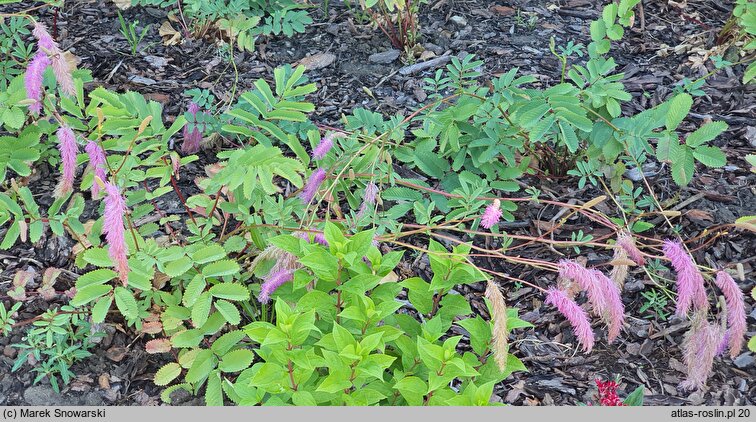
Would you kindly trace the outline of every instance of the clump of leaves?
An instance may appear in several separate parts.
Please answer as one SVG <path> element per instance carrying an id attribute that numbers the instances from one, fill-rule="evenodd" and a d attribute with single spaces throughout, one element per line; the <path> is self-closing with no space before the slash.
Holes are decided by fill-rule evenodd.
<path id="1" fill-rule="evenodd" d="M 308 242 L 296 236 L 283 235 L 269 239 L 271 245 L 296 257 L 302 267 L 294 273 L 293 280 L 277 288 L 271 321 L 255 321 L 240 330 L 232 329 L 221 336 L 208 348 L 182 344 L 175 335 L 170 342 L 179 349 L 178 361 L 167 364 L 158 371 L 154 382 L 164 386 L 178 378 L 184 382 L 169 387 L 163 395 L 166 400 L 177 387 L 195 391 L 206 384 L 205 397 L 208 404 L 217 405 L 223 403 L 223 395 L 238 404 L 297 405 L 488 405 L 494 385 L 514 371 L 526 369 L 517 358 L 509 354 L 504 368 L 499 367 L 491 355 L 491 322 L 475 316 L 466 299 L 453 291 L 455 286 L 480 281 L 484 276 L 463 259 L 470 247 L 459 247 L 451 253 L 436 243 L 431 260 L 435 274 L 431 284 L 417 277 L 395 283 L 393 270 L 403 254 L 396 251 L 383 255 L 372 243 L 374 232 L 369 230 L 347 238 L 336 225 L 328 223 L 324 232 L 329 246 Z M 517 317 L 517 309 L 509 309 L 507 317 L 509 330 L 529 326 Z M 472 349 L 461 354 L 459 347 L 464 338 Z M 452 325 L 457 325 L 466 335 L 452 335 Z M 408 300 L 402 300 L 404 287 L 408 290 Z"/>

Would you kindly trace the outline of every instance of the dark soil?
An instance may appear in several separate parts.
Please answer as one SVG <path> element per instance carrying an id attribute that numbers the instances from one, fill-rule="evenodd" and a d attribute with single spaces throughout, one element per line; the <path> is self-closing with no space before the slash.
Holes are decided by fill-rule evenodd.
<path id="1" fill-rule="evenodd" d="M 323 125 L 339 126 L 340 117 L 359 107 L 387 114 L 408 114 L 423 102 L 422 80 L 436 70 L 405 76 L 397 71 L 408 64 L 400 58 L 383 64 L 370 61 L 369 56 L 392 49 L 379 30 L 357 23 L 340 2 L 332 1 L 327 16 L 319 9 L 310 12 L 316 22 L 303 33 L 290 38 L 262 40 L 256 53 L 235 53 L 238 79 L 211 40 L 187 40 L 179 46 L 164 46 L 156 29 L 165 21 L 165 11 L 132 7 L 123 16 L 152 26 L 136 57 L 130 57 L 128 44 L 120 34 L 116 10 L 109 0 L 67 2 L 57 19 L 58 42 L 82 60 L 78 67 L 91 69 L 96 85 L 119 91 L 135 90 L 163 104 L 167 122 L 184 112 L 188 99 L 184 92 L 195 87 L 210 89 L 219 100 L 249 89 L 257 78 L 271 79 L 274 68 L 321 52 L 337 56 L 331 65 L 306 73 L 319 89 L 309 100 L 317 105 L 313 118 Z M 679 345 L 688 323 L 673 318 L 664 322 L 652 312 L 640 312 L 647 277 L 640 271 L 631 274 L 624 296 L 629 325 L 619 340 L 609 346 L 602 335 L 591 355 L 576 353 L 570 328 L 552 308 L 541 307 L 542 295 L 528 287 L 504 286 L 508 304 L 520 308 L 525 320 L 537 323 L 534 329 L 518 330 L 512 335 L 512 349 L 526 364 L 530 372 L 513 374 L 494 391 L 500 401 L 520 405 L 578 404 L 594 401 L 595 378 L 621 377 L 620 397 L 644 384 L 647 405 L 754 405 L 756 394 L 756 365 L 753 353 L 718 359 L 706 390 L 689 393 L 675 388 L 685 375 Z M 549 37 L 555 37 L 558 45 L 570 41 L 589 43 L 588 23 L 597 17 L 601 6 L 596 0 L 542 1 L 432 1 L 421 9 L 421 45 L 438 56 L 474 54 L 483 61 L 483 77 L 491 79 L 517 65 L 524 74 L 534 74 L 544 86 L 559 80 L 560 64 L 548 49 Z M 695 237 L 711 224 L 730 223 L 740 216 L 756 214 L 756 175 L 749 173 L 744 157 L 756 148 L 756 91 L 739 83 L 743 67 L 723 70 L 709 79 L 704 88 L 706 95 L 697 98 L 686 128 L 692 130 L 707 119 L 725 120 L 731 127 L 716 143 L 728 154 L 728 166 L 721 169 L 700 169 L 691 185 L 680 190 L 673 183 L 666 168 L 652 168 L 655 191 L 668 208 L 684 202 L 679 220 L 685 238 Z M 610 53 L 626 75 L 624 83 L 634 97 L 624 111 L 631 114 L 664 101 L 683 78 L 696 79 L 712 69 L 694 66 L 700 54 L 715 47 L 716 35 L 729 15 L 731 2 L 701 0 L 681 9 L 658 2 L 646 2 L 643 16 Z M 69 404 L 158 405 L 160 389 L 150 381 L 162 361 L 144 352 L 144 340 L 127 327 L 114 323 L 101 327 L 107 335 L 93 350 L 94 355 L 72 368 L 78 376 L 58 397 L 45 381 L 35 385 L 29 367 L 10 373 L 22 333 L 0 340 L 0 405 Z M 50 266 L 75 270 L 70 258 L 74 240 L 50 236 L 35 246 L 20 244 L 0 255 L 0 294 L 4 295 L 16 270 L 31 268 L 39 272 Z M 741 266 L 746 279 L 740 283 L 745 292 L 753 288 L 756 236 L 740 231 L 720 237 L 712 244 L 704 244 L 694 253 L 697 261 L 713 266 Z M 602 194 L 592 189 L 574 190 L 575 180 L 542 178 L 525 181 L 562 201 L 587 200 Z M 547 222 L 559 209 L 526 205 L 516 212 L 517 223 L 507 230 L 536 235 L 535 222 Z M 482 262 L 495 269 L 546 286 L 553 283 L 553 277 L 525 268 Z M 186 196 L 193 193 L 192 181 L 214 157 L 212 151 L 205 151 L 199 161 L 187 166 L 180 185 Z M 32 189 L 40 199 L 51 192 L 54 184 L 41 168 Z M 51 305 L 37 298 L 26 303 L 18 320 L 30 319 Z M 460 289 L 486 317 L 482 299 L 484 285 Z M 160 207 L 166 213 L 184 213 L 176 196 L 162 196 Z M 407 274 L 427 274 L 427 258 L 403 264 Z M 576 218 L 567 224 L 597 237 L 607 234 Z M 756 309 L 747 303 L 749 336 L 755 333 Z M 74 285 L 71 274 L 63 274 L 55 288 L 64 291 Z M 542 246 L 527 249 L 528 256 L 553 256 L 553 252 Z M 588 251 L 590 264 L 604 263 L 611 257 Z M 175 403 L 199 404 L 202 400 L 184 396 Z M 52 25 L 51 11 L 42 8 L 41 19 Z M 661 238 L 667 233 L 661 228 L 652 235 Z M 10 306 L 7 295 L 0 298 Z"/>

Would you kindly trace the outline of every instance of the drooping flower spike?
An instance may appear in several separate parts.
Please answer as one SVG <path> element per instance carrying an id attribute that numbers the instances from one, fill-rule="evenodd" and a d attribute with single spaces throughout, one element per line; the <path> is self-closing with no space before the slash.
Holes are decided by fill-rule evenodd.
<path id="1" fill-rule="evenodd" d="M 506 303 L 502 294 L 498 287 L 490 280 L 488 280 L 485 292 L 485 296 L 491 304 L 492 310 L 492 314 L 491 318 L 493 323 L 492 340 L 492 349 L 494 358 L 499 368 L 503 371 L 506 369 L 508 357 L 508 335 L 509 335 Z"/>
<path id="2" fill-rule="evenodd" d="M 584 351 L 589 352 L 592 350 L 595 340 L 594 334 L 591 328 L 588 316 L 584 310 L 575 302 L 566 295 L 562 290 L 552 287 L 547 292 L 546 304 L 550 304 L 556 307 L 563 316 L 569 321 L 573 328 L 573 331 Z"/>
<path id="3" fill-rule="evenodd" d="M 261 291 L 258 300 L 262 303 L 269 303 L 271 294 L 277 290 L 280 286 L 293 279 L 293 271 L 285 269 L 281 269 L 268 275 L 261 287 Z"/>
<path id="4" fill-rule="evenodd" d="M 378 188 L 376 184 L 371 181 L 366 185 L 363 196 L 363 201 L 356 215 L 357 219 L 360 219 L 367 212 L 368 208 L 376 203 L 378 192 Z"/>
<path id="5" fill-rule="evenodd" d="M 85 150 L 89 158 L 89 166 L 92 170 L 95 176 L 104 182 L 106 179 L 106 168 L 105 170 L 106 160 L 105 153 L 98 143 L 90 140 L 85 147 Z M 92 183 L 91 190 L 91 194 L 93 198 L 97 197 L 100 191 L 100 185 L 96 181 Z"/>
<path id="6" fill-rule="evenodd" d="M 722 269 L 716 273 L 715 283 L 721 290 L 725 298 L 727 317 L 727 330 L 726 337 L 727 345 L 730 350 L 730 355 L 733 359 L 739 354 L 742 349 L 744 341 L 744 337 L 747 329 L 744 296 L 742 291 L 738 285 L 730 275 Z"/>
<path id="7" fill-rule="evenodd" d="M 27 98 L 34 101 L 29 107 L 30 111 L 36 114 L 40 113 L 42 108 L 43 86 L 43 77 L 45 69 L 50 65 L 50 60 L 46 53 L 39 51 L 29 63 L 24 78 L 25 87 L 27 94 Z"/>
<path id="8" fill-rule="evenodd" d="M 126 285 L 128 281 L 129 266 L 127 260 L 128 249 L 125 239 L 124 216 L 127 211 L 125 200 L 118 187 L 105 181 L 104 218 L 103 231 L 105 234 L 108 247 L 108 253 L 116 269 L 123 284 Z"/>
<path id="9" fill-rule="evenodd" d="M 679 241 L 665 240 L 663 247 L 664 255 L 670 260 L 673 267 L 677 274 L 676 283 L 678 296 L 676 306 L 676 315 L 681 316 L 685 316 L 693 307 L 696 311 L 708 309 L 708 299 L 705 290 L 703 277 L 693 260 Z"/>
<path id="10" fill-rule="evenodd" d="M 62 175 L 56 188 L 55 192 L 55 196 L 59 198 L 72 191 L 76 172 L 76 160 L 78 152 L 78 145 L 76 141 L 76 137 L 72 129 L 65 124 L 61 124 L 56 133 L 58 140 L 58 148 L 60 153 L 62 166 Z"/>
<path id="11" fill-rule="evenodd" d="M 40 50 L 46 53 L 49 57 L 54 74 L 62 92 L 71 96 L 75 96 L 75 89 L 71 69 L 57 43 L 52 38 L 44 25 L 40 22 L 36 22 L 32 33 L 38 41 L 38 46 Z"/>
<path id="12" fill-rule="evenodd" d="M 312 201 L 326 177 L 326 173 L 324 169 L 319 168 L 312 173 L 299 196 L 305 204 L 309 204 Z"/>
<path id="13" fill-rule="evenodd" d="M 607 340 L 611 344 L 618 336 L 623 327 L 625 318 L 624 307 L 621 298 L 619 287 L 612 280 L 596 269 L 592 269 L 591 272 L 600 287 L 604 297 L 605 308 L 601 315 L 602 319 L 606 322 L 608 329 Z"/>
<path id="14" fill-rule="evenodd" d="M 704 386 L 712 370 L 714 358 L 716 357 L 718 345 L 721 343 L 723 334 L 720 327 L 707 321 L 705 316 L 705 312 L 699 311 L 695 317 L 694 315 L 693 327 L 686 335 L 683 344 L 683 358 L 687 368 L 687 378 L 680 385 L 683 389 L 690 390 L 698 389 Z"/>
<path id="15" fill-rule="evenodd" d="M 564 259 L 558 263 L 559 275 L 565 279 L 575 281 L 581 289 L 587 293 L 588 299 L 593 308 L 596 315 L 602 315 L 607 308 L 606 300 L 602 290 L 602 287 L 596 279 L 595 274 L 576 261 Z"/>
<path id="16" fill-rule="evenodd" d="M 320 140 L 319 144 L 314 148 L 312 154 L 312 158 L 316 160 L 321 160 L 325 158 L 328 153 L 332 148 L 334 144 L 333 142 L 333 138 L 332 134 L 328 134 Z"/>
<path id="17" fill-rule="evenodd" d="M 622 230 L 618 235 L 617 239 L 616 244 L 621 247 L 634 262 L 638 265 L 645 265 L 645 259 L 640 251 L 636 245 L 632 235 Z"/>
<path id="18" fill-rule="evenodd" d="M 202 138 L 202 132 L 197 122 L 196 117 L 200 110 L 198 104 L 192 101 L 189 105 L 187 111 L 192 117 L 192 121 L 188 122 L 183 129 L 183 142 L 181 148 L 183 154 L 193 154 L 199 151 Z"/>

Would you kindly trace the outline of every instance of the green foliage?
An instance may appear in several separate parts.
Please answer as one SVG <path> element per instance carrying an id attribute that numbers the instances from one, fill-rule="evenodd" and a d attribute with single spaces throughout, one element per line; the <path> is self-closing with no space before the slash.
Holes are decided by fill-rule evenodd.
<path id="1" fill-rule="evenodd" d="M 0 52 L 2 52 L 0 63 L 0 93 L 4 93 L 9 87 L 10 82 L 23 73 L 23 69 L 18 64 L 27 62 L 33 55 L 34 44 L 24 42 L 31 32 L 27 27 L 27 19 L 20 17 L 10 17 L 9 19 L 0 19 Z M 0 104 L 5 102 L 0 98 Z"/>
<path id="2" fill-rule="evenodd" d="M 118 15 L 120 26 L 120 32 L 129 43 L 131 55 L 135 56 L 139 44 L 148 33 L 150 26 L 149 24 L 138 31 L 137 28 L 139 24 L 138 20 L 126 22 L 119 10 Z"/>
<path id="3" fill-rule="evenodd" d="M 192 33 L 196 36 L 204 36 L 211 27 L 217 27 L 231 43 L 241 50 L 255 51 L 255 41 L 261 36 L 277 36 L 282 34 L 288 37 L 305 31 L 305 27 L 313 22 L 307 11 L 303 10 L 304 6 L 292 0 L 132 0 L 133 5 L 149 6 L 170 9 L 172 14 L 180 14 L 181 19 L 177 19 L 184 27 L 185 33 Z M 180 8 L 176 1 L 181 1 Z"/>
<path id="4" fill-rule="evenodd" d="M 14 315 L 21 307 L 21 303 L 17 302 L 7 310 L 4 303 L 0 303 L 0 333 L 4 337 L 10 335 L 12 329 L 15 322 Z"/>
<path id="5" fill-rule="evenodd" d="M 493 386 L 514 371 L 526 369 L 518 359 L 509 354 L 506 367 L 502 372 L 490 356 L 491 323 L 478 317 L 470 318 L 471 307 L 461 296 L 449 293 L 455 286 L 480 281 L 484 276 L 464 259 L 469 246 L 460 246 L 450 253 L 436 242 L 431 243 L 429 257 L 435 274 L 430 284 L 419 278 L 407 279 L 400 284 L 386 281 L 401 258 L 400 251 L 382 255 L 372 243 L 373 231 L 363 232 L 347 238 L 336 226 L 329 223 L 324 230 L 330 247 L 326 247 L 286 235 L 270 239 L 270 243 L 295 256 L 302 267 L 294 273 L 294 281 L 278 288 L 271 322 L 260 320 L 247 325 L 241 330 L 230 328 L 206 349 L 201 339 L 216 332 L 220 326 L 193 320 L 199 306 L 204 316 L 211 305 L 200 304 L 204 295 L 218 297 L 219 283 L 208 289 L 187 287 L 182 298 L 186 311 L 165 311 L 192 321 L 193 329 L 178 329 L 171 339 L 173 347 L 180 349 L 177 362 L 168 363 L 157 372 L 155 380 L 158 385 L 166 385 L 178 379 L 181 387 L 197 392 L 204 384 L 207 405 L 222 404 L 225 397 L 238 404 L 294 405 L 416 405 L 425 404 L 488 405 Z M 463 336 L 448 336 L 454 324 L 464 329 L 473 351 L 461 354 L 456 348 Z M 508 315 L 510 329 L 528 326 L 512 308 Z M 397 299 L 403 287 L 408 289 L 409 303 Z M 227 299 L 247 300 L 232 294 Z M 453 380 L 459 388 L 451 389 L 449 385 Z M 405 311 L 418 314 L 419 320 Z"/>
<path id="6" fill-rule="evenodd" d="M 46 378 L 55 391 L 60 393 L 60 381 L 66 386 L 75 376 L 70 367 L 75 363 L 83 360 L 92 354 L 88 350 L 94 345 L 92 340 L 105 334 L 100 333 L 93 334 L 91 324 L 70 306 L 64 306 L 59 309 L 50 309 L 36 319 L 33 324 L 33 328 L 26 334 L 24 343 L 13 345 L 20 350 L 12 367 L 13 372 L 29 366 L 31 371 L 35 373 L 34 385 Z"/>

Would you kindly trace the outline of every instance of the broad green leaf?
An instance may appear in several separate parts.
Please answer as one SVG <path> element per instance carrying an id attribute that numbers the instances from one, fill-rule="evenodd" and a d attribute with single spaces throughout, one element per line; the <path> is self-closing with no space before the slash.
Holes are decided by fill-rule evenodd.
<path id="1" fill-rule="evenodd" d="M 70 303 L 72 306 L 77 307 L 84 305 L 96 299 L 109 293 L 112 289 L 110 285 L 101 285 L 91 285 L 77 290 L 76 294 Z"/>
<path id="2" fill-rule="evenodd" d="M 703 144 L 712 140 L 728 128 L 727 122 L 719 121 L 714 122 L 710 122 L 700 127 L 686 138 L 686 144 L 691 147 L 695 148 Z"/>
<path id="3" fill-rule="evenodd" d="M 165 365 L 159 369 L 155 375 L 154 379 L 154 383 L 159 386 L 164 386 L 168 384 L 179 376 L 181 372 L 181 368 L 179 364 L 175 362 L 172 362 Z"/>
<path id="4" fill-rule="evenodd" d="M 192 259 L 186 256 L 183 256 L 177 260 L 168 263 L 165 267 L 165 274 L 172 278 L 178 277 L 183 274 L 191 268 L 192 268 Z"/>
<path id="5" fill-rule="evenodd" d="M 726 156 L 720 149 L 716 147 L 706 146 L 699 146 L 693 150 L 693 155 L 695 158 L 697 160 L 708 167 L 712 167 L 716 168 L 724 166 L 726 163 Z"/>
<path id="6" fill-rule="evenodd" d="M 249 291 L 246 286 L 240 284 L 230 283 L 220 283 L 211 287 L 209 291 L 212 295 L 212 296 L 217 298 L 235 301 L 249 300 Z"/>
<path id="7" fill-rule="evenodd" d="M 237 349 L 226 354 L 222 357 L 219 365 L 219 369 L 224 372 L 237 372 L 246 369 L 253 362 L 255 354 L 252 351 L 244 349 Z"/>
<path id="8" fill-rule="evenodd" d="M 206 277 L 220 277 L 239 273 L 240 269 L 239 265 L 235 261 L 229 260 L 223 260 L 215 262 L 206 265 L 202 270 L 202 274 Z"/>

